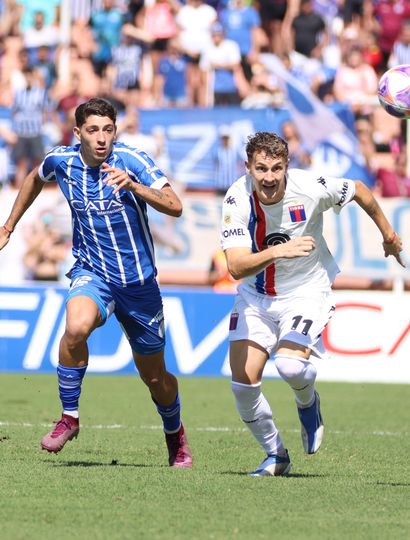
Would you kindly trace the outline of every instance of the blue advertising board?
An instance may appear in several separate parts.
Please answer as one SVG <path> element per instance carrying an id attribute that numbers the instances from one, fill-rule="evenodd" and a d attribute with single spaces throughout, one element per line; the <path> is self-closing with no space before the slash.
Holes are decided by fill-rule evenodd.
<path id="1" fill-rule="evenodd" d="M 23 371 L 54 372 L 58 361 L 58 344 L 64 330 L 65 318 L 65 301 L 66 291 L 65 287 L 43 284 L 37 284 L 26 287 L 0 287 L 0 371 L 19 372 Z M 233 296 L 229 294 L 218 294 L 210 290 L 191 290 L 164 289 L 163 296 L 166 325 L 166 360 L 168 368 L 176 374 L 221 375 L 226 361 L 228 346 L 227 338 L 230 310 L 233 303 Z M 92 334 L 89 340 L 90 358 L 89 371 L 99 373 L 129 373 L 135 371 L 129 345 L 113 315 L 107 323 Z"/>

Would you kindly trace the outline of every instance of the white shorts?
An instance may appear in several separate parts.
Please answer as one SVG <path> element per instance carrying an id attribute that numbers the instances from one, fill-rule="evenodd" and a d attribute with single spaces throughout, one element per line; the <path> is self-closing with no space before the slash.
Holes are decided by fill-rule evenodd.
<path id="1" fill-rule="evenodd" d="M 230 341 L 245 340 L 251 340 L 265 349 L 270 356 L 277 349 L 279 341 L 287 340 L 311 349 L 313 356 L 322 357 L 325 351 L 322 344 L 321 335 L 332 316 L 335 309 L 334 295 L 332 291 L 326 292 L 317 291 L 278 298 L 258 294 L 240 286 L 231 315 L 229 337 Z"/>

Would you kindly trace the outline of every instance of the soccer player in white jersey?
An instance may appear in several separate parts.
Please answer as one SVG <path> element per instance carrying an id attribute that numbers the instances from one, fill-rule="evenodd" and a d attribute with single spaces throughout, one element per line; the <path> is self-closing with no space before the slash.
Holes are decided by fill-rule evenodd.
<path id="1" fill-rule="evenodd" d="M 114 313 L 129 341 L 135 364 L 143 381 L 147 386 L 163 422 L 170 467 L 192 467 L 192 458 L 180 416 L 180 404 L 177 378 L 166 370 L 164 358 L 165 337 L 162 298 L 157 284 L 153 244 L 147 220 L 147 204 L 160 212 L 177 217 L 182 214 L 182 204 L 166 177 L 147 154 L 116 141 L 116 112 L 110 103 L 98 97 L 80 105 L 75 111 L 76 125 L 73 132 L 80 143 L 72 147 L 60 146 L 51 150 L 40 165 L 28 174 L 18 194 L 8 219 L 0 230 L 0 249 L 4 247 L 21 217 L 39 194 L 46 183 L 56 181 L 70 206 L 73 225 L 73 254 L 76 261 L 70 272 L 71 284 L 66 305 L 66 328 L 60 343 L 58 373 L 59 392 L 62 405 L 62 416 L 55 426 L 41 441 L 41 447 L 50 452 L 58 453 L 67 442 L 77 436 L 80 430 L 78 407 L 82 381 L 88 364 L 87 340 L 93 330 L 104 324 L 109 316 Z"/>
<path id="2" fill-rule="evenodd" d="M 331 208 L 338 212 L 353 199 L 368 214 L 380 231 L 385 256 L 392 255 L 404 266 L 400 254 L 403 244 L 370 191 L 361 181 L 326 177 L 318 178 L 310 172 L 288 168 L 288 144 L 277 135 L 269 132 L 259 132 L 248 138 L 247 149 L 246 174 L 235 182 L 226 193 L 223 204 L 221 239 L 229 270 L 235 279 L 241 279 L 230 320 L 230 362 L 232 374 L 232 388 L 239 414 L 265 452 L 267 457 L 251 475 L 258 476 L 275 476 L 288 474 L 291 464 L 288 452 L 273 420 L 270 406 L 260 389 L 265 364 L 273 353 L 276 367 L 280 375 L 290 386 L 294 392 L 301 428 L 303 446 L 308 455 L 317 452 L 322 442 L 324 428 L 320 408 L 319 396 L 315 389 L 316 369 L 309 359 L 311 354 L 319 356 L 323 353 L 320 336 L 330 319 L 335 308 L 331 287 L 338 269 L 322 235 L 323 212 Z"/>

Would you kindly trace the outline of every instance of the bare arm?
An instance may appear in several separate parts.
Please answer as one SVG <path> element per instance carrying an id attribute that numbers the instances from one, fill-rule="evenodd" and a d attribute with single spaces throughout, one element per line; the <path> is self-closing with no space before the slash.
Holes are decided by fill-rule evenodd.
<path id="1" fill-rule="evenodd" d="M 382 234 L 383 240 L 383 246 L 385 257 L 390 255 L 394 256 L 401 266 L 406 267 L 399 253 L 402 251 L 402 241 L 393 228 L 387 219 L 379 204 L 370 190 L 364 183 L 356 179 L 355 183 L 356 187 L 356 192 L 353 200 L 357 202 L 361 208 L 365 211 L 374 222 Z"/>
<path id="2" fill-rule="evenodd" d="M 44 186 L 44 183 L 38 174 L 38 167 L 36 167 L 26 177 L 23 184 L 20 189 L 9 216 L 4 225 L 4 227 L 0 227 L 0 249 L 6 246 L 9 240 L 10 236 L 18 222 L 40 193 Z"/>
<path id="3" fill-rule="evenodd" d="M 133 193 L 155 209 L 160 212 L 175 217 L 179 217 L 182 213 L 182 203 L 179 198 L 170 185 L 166 185 L 161 189 L 155 189 L 133 181 L 123 169 L 110 167 L 107 163 L 102 164 L 102 171 L 109 174 L 105 181 L 109 186 L 114 186 L 113 194 L 117 193 L 122 188 L 123 188 Z"/>
<path id="4" fill-rule="evenodd" d="M 234 279 L 238 280 L 248 276 L 257 274 L 280 258 L 287 258 L 304 257 L 308 256 L 315 247 L 315 243 L 313 237 L 309 236 L 297 237 L 285 243 L 269 247 L 263 251 L 252 253 L 251 248 L 229 248 L 225 250 L 228 269 Z"/>

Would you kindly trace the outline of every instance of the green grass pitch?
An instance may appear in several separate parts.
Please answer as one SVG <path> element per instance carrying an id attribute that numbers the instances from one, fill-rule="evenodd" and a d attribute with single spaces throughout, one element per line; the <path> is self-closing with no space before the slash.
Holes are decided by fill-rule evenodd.
<path id="1" fill-rule="evenodd" d="M 410 385 L 318 383 L 325 426 L 324 442 L 318 454 L 309 457 L 303 453 L 296 409 L 290 390 L 283 381 L 265 380 L 263 389 L 273 408 L 276 422 L 281 431 L 293 463 L 291 474 L 288 478 L 254 478 L 247 475 L 263 459 L 263 454 L 239 419 L 235 409 L 228 378 L 180 378 L 183 418 L 194 457 L 194 469 L 174 470 L 168 467 L 166 450 L 158 416 L 144 386 L 137 376 L 85 376 L 81 401 L 81 431 L 77 440 L 68 443 L 60 454 L 52 455 L 40 450 L 39 441 L 60 413 L 55 375 L 0 374 L 0 539 L 5 540 L 69 539 L 106 540 L 148 539 L 152 540 L 309 539 L 410 539 L 410 426 L 409 421 Z"/>

